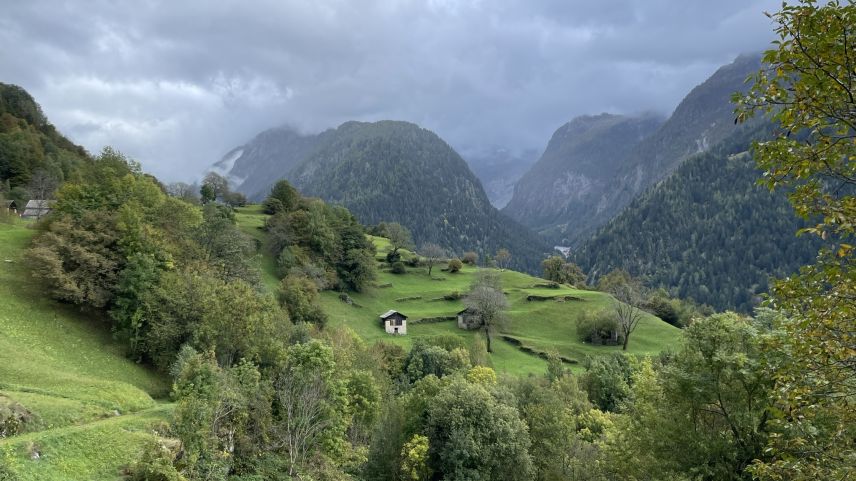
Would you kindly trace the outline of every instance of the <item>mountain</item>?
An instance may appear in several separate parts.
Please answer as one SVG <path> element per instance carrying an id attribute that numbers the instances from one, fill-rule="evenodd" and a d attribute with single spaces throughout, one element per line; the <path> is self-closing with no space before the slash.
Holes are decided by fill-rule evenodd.
<path id="1" fill-rule="evenodd" d="M 733 107 L 730 100 L 732 93 L 746 89 L 745 78 L 760 68 L 760 55 L 743 55 L 719 69 L 708 79 L 689 93 L 660 127 L 633 145 L 610 146 L 615 155 L 608 161 L 603 161 L 603 153 L 596 149 L 580 152 L 579 144 L 586 142 L 608 147 L 615 132 L 608 128 L 592 130 L 593 135 L 603 134 L 607 138 L 580 140 L 589 130 L 572 131 L 563 136 L 560 129 L 551 141 L 548 167 L 540 167 L 541 161 L 532 168 L 539 172 L 523 176 L 505 212 L 525 225 L 535 228 L 557 242 L 576 245 L 586 238 L 593 230 L 609 221 L 643 191 L 666 177 L 691 155 L 706 151 L 738 130 L 734 124 Z M 607 165 L 615 175 L 611 181 L 595 182 L 580 165 Z M 543 206 L 539 196 L 558 198 L 569 197 L 565 202 Z M 599 120 L 589 118 L 579 121 L 581 128 Z M 606 116 L 600 122 L 618 121 L 612 116 Z M 633 142 L 615 137 L 616 142 Z"/>
<path id="2" fill-rule="evenodd" d="M 760 175 L 748 150 L 752 140 L 770 137 L 770 127 L 765 125 L 742 130 L 705 152 L 690 157 L 667 178 L 631 202 L 623 212 L 600 229 L 573 254 L 574 259 L 593 279 L 617 267 L 644 278 L 653 286 L 663 286 L 680 298 L 691 298 L 720 310 L 729 309 L 748 312 L 757 304 L 760 294 L 767 291 L 769 278 L 789 275 L 813 260 L 819 248 L 818 241 L 810 236 L 798 237 L 794 233 L 806 223 L 796 217 L 783 192 L 773 192 L 755 183 Z"/>
<path id="3" fill-rule="evenodd" d="M 325 134 L 317 135 L 303 135 L 288 127 L 281 127 L 263 131 L 246 144 L 232 149 L 219 161 L 212 166 L 210 170 L 225 176 L 236 186 L 238 191 L 255 200 L 261 200 L 266 196 L 269 189 L 276 180 L 284 177 L 310 154 Z"/>
<path id="4" fill-rule="evenodd" d="M 76 145 L 60 134 L 44 115 L 39 105 L 27 91 L 16 85 L 0 83 L 0 198 L 7 196 L 19 201 L 29 198 L 28 188 L 32 182 L 34 175 L 38 177 L 41 185 L 49 181 L 54 187 L 61 181 L 73 175 L 75 171 L 89 156 L 82 147 Z"/>
<path id="5" fill-rule="evenodd" d="M 624 169 L 624 162 L 634 147 L 662 124 L 662 119 L 655 116 L 631 117 L 607 114 L 579 117 L 564 125 L 555 132 L 540 159 L 515 185 L 512 199 L 504 209 L 504 213 L 537 230 L 549 231 L 568 224 L 566 219 L 580 219 L 591 213 L 592 206 L 598 210 L 609 192 L 608 187 Z"/>
<path id="6" fill-rule="evenodd" d="M 490 201 L 496 208 L 501 209 L 510 201 L 516 183 L 530 168 L 538 159 L 538 151 L 534 149 L 527 149 L 520 151 L 515 151 L 507 148 L 497 147 L 492 147 L 485 149 L 465 150 L 462 155 L 473 172 L 479 179 L 486 192 Z"/>
<path id="7" fill-rule="evenodd" d="M 512 254 L 511 266 L 530 272 L 538 272 L 540 261 L 550 249 L 540 237 L 500 213 L 493 207 L 480 183 L 460 155 L 434 133 L 411 123 L 392 121 L 373 122 L 348 122 L 317 135 L 301 135 L 286 129 L 277 129 L 264 132 L 247 144 L 232 151 L 216 166 L 233 180 L 237 190 L 259 201 L 277 179 L 286 178 L 305 194 L 344 205 L 364 224 L 374 224 L 383 221 L 400 223 L 410 228 L 417 243 L 434 242 L 459 254 L 466 250 L 475 250 L 484 256 L 506 247 Z"/>

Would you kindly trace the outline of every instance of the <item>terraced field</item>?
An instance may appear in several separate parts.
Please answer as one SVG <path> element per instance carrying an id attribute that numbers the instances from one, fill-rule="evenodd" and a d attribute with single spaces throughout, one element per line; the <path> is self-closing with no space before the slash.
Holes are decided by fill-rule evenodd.
<path id="1" fill-rule="evenodd" d="M 440 271 L 442 266 L 435 266 L 429 278 L 426 267 L 408 268 L 406 274 L 392 274 L 383 261 L 389 246 L 385 238 L 373 237 L 378 253 L 379 277 L 372 288 L 362 293 L 348 293 L 353 303 L 342 302 L 338 292 L 322 292 L 322 306 L 329 315 L 331 325 L 348 326 L 369 342 L 381 339 L 408 347 L 416 337 L 440 334 L 451 334 L 467 338 L 484 334 L 459 329 L 453 320 L 426 322 L 453 316 L 464 307 L 461 300 L 447 301 L 442 297 L 455 292 L 464 294 L 469 288 L 478 269 L 467 265 L 458 274 Z M 554 351 L 571 362 L 570 367 L 578 369 L 586 356 L 597 356 L 619 351 L 621 346 L 596 346 L 579 341 L 576 335 L 576 321 L 583 312 L 611 308 L 612 299 L 607 294 L 564 286 L 555 289 L 546 287 L 546 281 L 523 273 L 507 270 L 501 272 L 503 286 L 511 306 L 509 311 L 510 325 L 502 334 L 508 339 L 498 339 L 493 344 L 492 363 L 498 371 L 516 374 L 541 373 L 547 364 L 536 354 Z M 639 355 L 652 355 L 677 346 L 680 330 L 651 315 L 646 315 L 630 339 L 628 352 Z M 394 336 L 384 333 L 377 316 L 391 308 L 409 316 L 407 336 Z M 257 206 L 239 209 L 238 220 L 243 229 L 264 244 L 264 233 L 261 229 L 265 216 Z M 275 260 L 262 248 L 259 260 L 265 286 L 276 288 Z M 405 252 L 405 258 L 412 254 Z"/>

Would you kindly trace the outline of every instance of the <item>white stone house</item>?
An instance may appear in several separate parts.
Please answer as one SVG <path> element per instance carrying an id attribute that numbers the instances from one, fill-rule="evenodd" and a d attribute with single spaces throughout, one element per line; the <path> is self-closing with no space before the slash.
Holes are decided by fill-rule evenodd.
<path id="1" fill-rule="evenodd" d="M 381 324 L 384 328 L 386 333 L 396 335 L 405 335 L 407 329 L 406 322 L 407 316 L 404 315 L 394 310 L 390 310 L 380 316 Z"/>

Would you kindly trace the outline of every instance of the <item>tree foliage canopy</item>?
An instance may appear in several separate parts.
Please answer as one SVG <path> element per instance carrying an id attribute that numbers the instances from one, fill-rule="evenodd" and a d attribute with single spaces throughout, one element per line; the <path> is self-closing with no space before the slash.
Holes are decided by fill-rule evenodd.
<path id="1" fill-rule="evenodd" d="M 814 224 L 802 230 L 825 241 L 817 262 L 774 285 L 771 305 L 786 314 L 774 324 L 783 332 L 768 347 L 771 353 L 782 352 L 768 368 L 777 386 L 776 433 L 770 444 L 775 459 L 759 461 L 755 471 L 762 479 L 841 479 L 854 476 L 856 461 L 856 415 L 852 405 L 856 402 L 856 334 L 853 327 L 856 316 L 856 268 L 853 240 L 856 229 L 856 66 L 855 43 L 856 3 L 803 1 L 785 5 L 772 16 L 778 38 L 764 56 L 765 67 L 752 78 L 752 88 L 745 96 L 736 95 L 738 121 L 757 113 L 767 114 L 782 130 L 774 140 L 756 143 L 757 163 L 764 172 L 763 183 L 771 189 L 785 189 L 796 211 Z"/>

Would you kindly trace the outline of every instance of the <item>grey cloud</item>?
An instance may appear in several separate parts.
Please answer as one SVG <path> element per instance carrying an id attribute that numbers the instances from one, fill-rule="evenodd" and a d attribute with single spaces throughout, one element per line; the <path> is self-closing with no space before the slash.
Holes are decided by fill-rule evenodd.
<path id="1" fill-rule="evenodd" d="M 402 119 L 429 127 L 460 149 L 500 144 L 512 148 L 542 148 L 555 128 L 577 115 L 607 111 L 629 113 L 652 110 L 668 114 L 684 94 L 737 54 L 764 49 L 772 37 L 769 21 L 761 12 L 777 8 L 775 1 L 626 0 L 578 1 L 326 0 L 71 2 L 6 0 L 0 22 L 0 81 L 18 83 L 31 91 L 60 130 L 93 151 L 110 144 L 143 162 L 144 168 L 168 179 L 191 179 L 228 150 L 265 128 L 286 124 L 314 132 L 350 120 Z"/>

